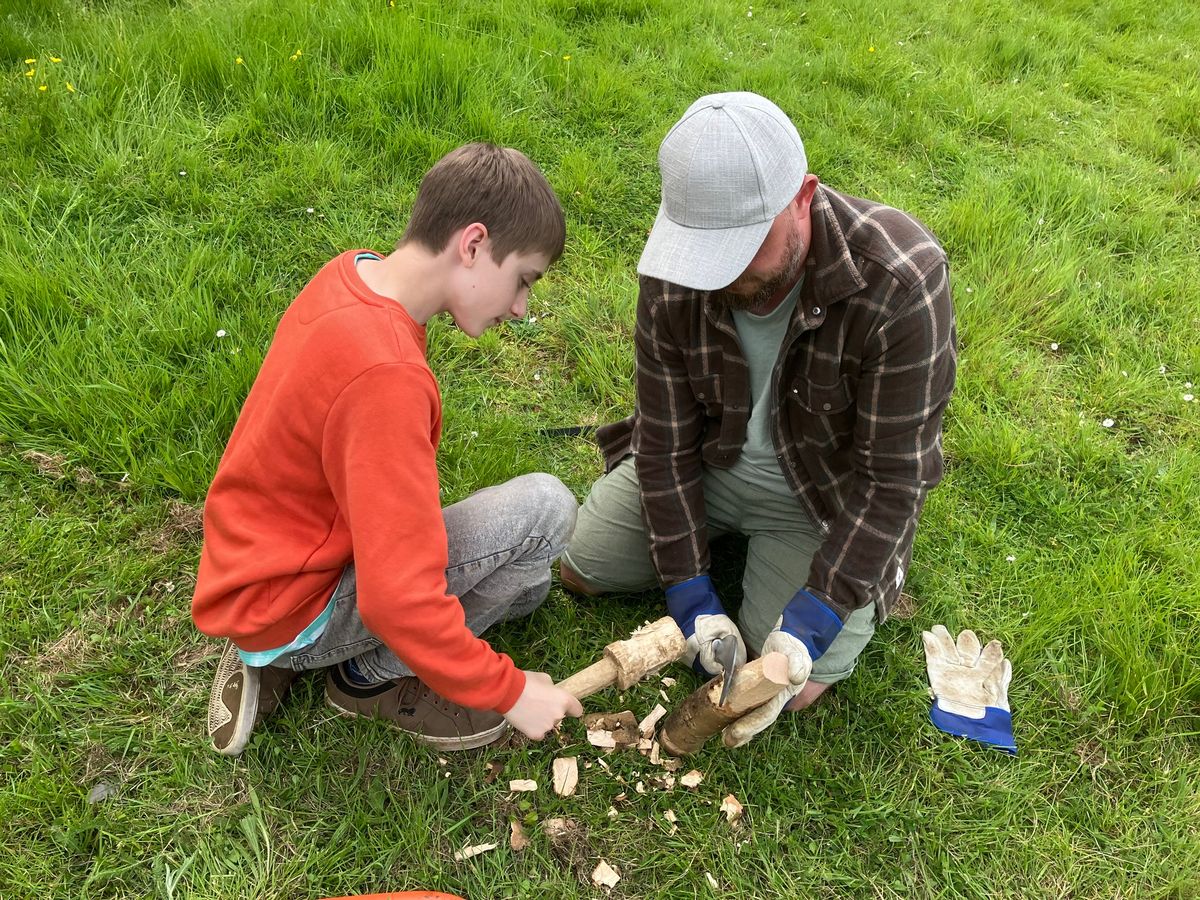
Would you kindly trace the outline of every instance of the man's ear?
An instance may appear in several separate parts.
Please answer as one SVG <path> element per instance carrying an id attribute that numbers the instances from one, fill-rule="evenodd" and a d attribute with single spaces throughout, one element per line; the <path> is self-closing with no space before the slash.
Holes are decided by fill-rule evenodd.
<path id="1" fill-rule="evenodd" d="M 819 182 L 819 180 L 817 176 L 810 173 L 805 175 L 802 185 L 795 198 L 798 207 L 801 213 L 806 212 L 808 207 L 812 200 Z"/>
<path id="2" fill-rule="evenodd" d="M 476 222 L 465 227 L 459 235 L 457 246 L 459 260 L 462 265 L 469 268 L 474 264 L 482 253 L 487 252 L 488 230 L 484 223 Z"/>

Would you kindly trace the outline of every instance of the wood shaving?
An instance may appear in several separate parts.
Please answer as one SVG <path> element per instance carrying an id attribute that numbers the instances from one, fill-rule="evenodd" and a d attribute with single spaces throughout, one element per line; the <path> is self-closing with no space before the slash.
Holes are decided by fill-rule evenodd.
<path id="1" fill-rule="evenodd" d="M 693 769 L 680 778 L 680 783 L 684 788 L 693 789 L 703 781 L 704 775 L 697 770 Z"/>
<path id="2" fill-rule="evenodd" d="M 484 780 L 485 784 L 491 784 L 495 782 L 503 768 L 503 764 L 498 761 L 489 761 L 485 767 L 485 775 Z"/>
<path id="3" fill-rule="evenodd" d="M 720 806 L 720 811 L 724 813 L 727 819 L 731 823 L 735 823 L 740 819 L 743 814 L 744 810 L 743 806 L 734 795 L 728 794 L 723 800 Z"/>
<path id="4" fill-rule="evenodd" d="M 677 683 L 675 678 L 667 676 L 661 679 L 661 683 L 666 687 L 673 687 Z"/>
<path id="5" fill-rule="evenodd" d="M 490 843 L 468 846 L 454 853 L 454 861 L 463 861 L 486 852 L 496 849 L 498 843 Z"/>
<path id="6" fill-rule="evenodd" d="M 648 753 L 652 750 L 654 742 L 650 737 L 644 737 L 638 742 L 637 749 L 644 754 Z"/>
<path id="7" fill-rule="evenodd" d="M 619 816 L 618 810 L 614 807 L 610 807 L 607 813 L 607 817 L 612 820 L 614 820 Z"/>
<path id="8" fill-rule="evenodd" d="M 656 786 L 664 790 L 671 790 L 675 787 L 676 780 L 675 776 L 668 774 L 664 774 L 664 775 L 653 778 L 652 783 Z"/>
<path id="9" fill-rule="evenodd" d="M 638 780 L 635 785 L 635 791 L 640 794 L 646 794 L 647 790 L 643 781 Z"/>
<path id="10" fill-rule="evenodd" d="M 711 873 L 705 872 L 705 876 L 711 888 L 715 890 L 719 890 L 719 884 L 716 879 Z"/>
<path id="11" fill-rule="evenodd" d="M 659 765 L 662 763 L 661 754 L 661 748 L 658 741 L 652 741 L 652 745 L 650 749 L 649 760 L 653 765 Z"/>
<path id="12" fill-rule="evenodd" d="M 599 863 L 593 871 L 591 876 L 594 884 L 608 888 L 614 888 L 619 881 L 621 877 L 618 871 L 609 865 L 605 860 L 601 859 Z"/>
<path id="13" fill-rule="evenodd" d="M 512 792 L 531 792 L 537 790 L 537 784 L 536 780 L 530 779 L 515 779 L 509 781 L 509 790 Z"/>
<path id="14" fill-rule="evenodd" d="M 588 729 L 586 733 L 588 742 L 592 745 L 604 749 L 615 749 L 616 742 L 612 732 L 601 730 L 592 730 Z"/>
<path id="15" fill-rule="evenodd" d="M 589 735 L 590 742 L 592 732 L 609 732 L 616 748 L 636 746 L 640 738 L 636 719 L 631 711 L 623 711 L 619 713 L 597 714 L 591 714 L 583 716 L 583 724 Z"/>
<path id="16" fill-rule="evenodd" d="M 670 827 L 668 833 L 672 835 L 676 834 L 678 831 L 677 819 L 676 815 L 672 810 L 668 809 L 662 814 L 668 823 L 670 823 Z"/>
<path id="17" fill-rule="evenodd" d="M 576 757 L 568 757 L 564 758 L 556 758 L 553 762 L 553 790 L 559 797 L 566 797 L 574 794 L 578 783 L 578 766 Z"/>
<path id="18" fill-rule="evenodd" d="M 627 792 L 620 792 L 613 798 L 614 802 L 619 802 L 624 801 L 627 797 Z"/>
<path id="19" fill-rule="evenodd" d="M 656 704 L 655 708 L 639 722 L 638 726 L 639 734 L 646 739 L 652 736 L 659 720 L 666 715 L 667 709 L 661 704 Z"/>
<path id="20" fill-rule="evenodd" d="M 510 846 L 513 851 L 519 853 L 527 849 L 531 842 L 520 823 L 514 819 L 510 824 Z"/>
<path id="21" fill-rule="evenodd" d="M 670 702 L 670 698 L 668 696 L 665 691 L 660 689 L 659 694 L 665 702 Z"/>
<path id="22" fill-rule="evenodd" d="M 683 760 L 676 758 L 668 758 L 661 761 L 661 764 L 664 769 L 669 772 L 674 772 L 683 766 Z"/>

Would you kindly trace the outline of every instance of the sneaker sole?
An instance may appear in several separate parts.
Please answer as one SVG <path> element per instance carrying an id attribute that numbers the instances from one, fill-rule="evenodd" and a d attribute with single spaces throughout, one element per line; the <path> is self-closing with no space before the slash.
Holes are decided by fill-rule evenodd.
<path id="1" fill-rule="evenodd" d="M 464 737 L 435 737 L 424 735 L 401 728 L 385 718 L 365 715 L 356 711 L 347 709 L 340 705 L 326 692 L 326 703 L 341 716 L 357 718 L 367 718 L 391 724 L 399 731 L 409 735 L 419 742 L 440 750 L 448 751 L 477 749 L 488 745 L 500 739 L 510 731 L 511 727 L 506 721 L 489 730 Z"/>
<path id="2" fill-rule="evenodd" d="M 246 679 L 243 666 L 236 650 L 228 645 L 221 657 L 210 694 L 208 709 L 208 733 L 211 739 L 214 732 L 228 722 L 229 708 L 223 701 L 223 690 L 225 685 L 240 672 L 243 678 L 243 699 L 234 715 L 237 720 L 229 743 L 219 748 L 213 739 L 209 744 L 216 753 L 229 756 L 238 756 L 244 751 L 251 735 L 259 698 L 260 679 Z"/>

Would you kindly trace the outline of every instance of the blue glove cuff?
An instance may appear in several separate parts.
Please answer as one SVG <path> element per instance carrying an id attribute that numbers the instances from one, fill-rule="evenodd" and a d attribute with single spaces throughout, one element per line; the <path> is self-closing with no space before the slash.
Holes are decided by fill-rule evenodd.
<path id="1" fill-rule="evenodd" d="M 814 661 L 824 654 L 842 629 L 842 621 L 835 612 L 813 594 L 801 588 L 783 610 L 781 630 L 795 637 L 804 643 Z"/>
<path id="2" fill-rule="evenodd" d="M 679 625 L 686 639 L 690 639 L 695 633 L 695 619 L 700 615 L 723 615 L 725 612 L 709 576 L 701 575 L 665 589 L 665 594 L 668 611 Z"/>
<path id="3" fill-rule="evenodd" d="M 930 717 L 933 724 L 942 731 L 955 736 L 964 737 L 984 743 L 1013 755 L 1017 753 L 1010 711 L 986 706 L 984 718 L 974 719 L 945 711 L 936 702 L 931 706 Z"/>

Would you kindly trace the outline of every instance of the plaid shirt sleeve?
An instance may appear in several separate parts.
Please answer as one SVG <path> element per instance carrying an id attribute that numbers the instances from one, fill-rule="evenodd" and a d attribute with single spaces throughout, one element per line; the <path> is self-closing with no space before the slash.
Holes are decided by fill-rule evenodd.
<path id="1" fill-rule="evenodd" d="M 710 563 L 705 525 L 706 515 L 702 486 L 702 446 L 705 422 L 704 409 L 692 390 L 683 356 L 669 326 L 668 305 L 681 299 L 672 295 L 672 285 L 643 277 L 640 282 L 635 339 L 637 377 L 638 415 L 633 436 L 633 446 L 652 560 L 662 585 L 669 586 L 706 572 Z"/>
<path id="2" fill-rule="evenodd" d="M 897 591 L 910 555 L 917 521 L 928 492 L 942 478 L 941 425 L 943 412 L 953 390 L 956 368 L 955 330 L 947 266 L 942 262 L 934 266 L 898 300 L 866 346 L 857 393 L 857 414 L 853 445 L 854 482 L 843 506 L 813 561 L 807 585 L 843 619 L 853 610 L 889 600 Z"/>

